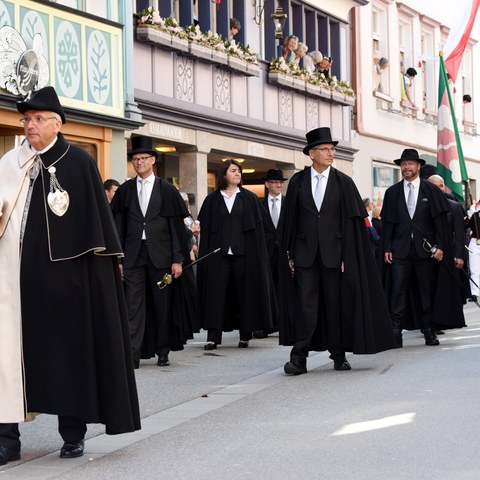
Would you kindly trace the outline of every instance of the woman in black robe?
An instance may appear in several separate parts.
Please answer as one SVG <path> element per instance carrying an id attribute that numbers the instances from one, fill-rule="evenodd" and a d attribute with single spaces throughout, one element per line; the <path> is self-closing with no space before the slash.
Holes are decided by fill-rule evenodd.
<path id="1" fill-rule="evenodd" d="M 247 348 L 253 332 L 257 330 L 267 330 L 272 327 L 276 307 L 261 217 L 257 196 L 241 187 L 242 166 L 234 160 L 227 160 L 219 173 L 216 190 L 206 197 L 198 216 L 202 227 L 199 248 L 199 258 L 219 247 L 220 252 L 199 263 L 197 281 L 200 296 L 202 327 L 208 331 L 207 342 L 204 346 L 205 350 L 213 350 L 221 343 L 223 331 L 239 330 L 240 334 L 239 348 Z"/>

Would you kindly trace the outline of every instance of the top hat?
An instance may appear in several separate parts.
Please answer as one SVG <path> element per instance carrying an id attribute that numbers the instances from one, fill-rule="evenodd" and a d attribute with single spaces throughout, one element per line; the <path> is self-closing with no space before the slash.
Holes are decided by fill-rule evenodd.
<path id="1" fill-rule="evenodd" d="M 48 86 L 33 92 L 31 96 L 26 100 L 17 102 L 17 109 L 20 113 L 24 113 L 30 110 L 44 111 L 48 111 L 56 113 L 60 116 L 63 124 L 66 124 L 66 117 L 55 90 L 52 86 Z"/>
<path id="2" fill-rule="evenodd" d="M 268 169 L 266 176 L 262 178 L 265 181 L 275 180 L 284 181 L 289 180 L 283 176 L 283 174 L 282 170 L 278 169 Z"/>
<path id="3" fill-rule="evenodd" d="M 135 154 L 142 153 L 147 153 L 158 158 L 158 152 L 154 148 L 153 143 L 153 139 L 149 137 L 141 136 L 136 136 L 131 138 L 132 150 L 128 151 L 128 156 L 130 157 Z"/>
<path id="4" fill-rule="evenodd" d="M 393 160 L 395 164 L 400 165 L 403 160 L 414 160 L 419 162 L 421 166 L 425 165 L 426 161 L 419 157 L 418 151 L 414 149 L 404 149 L 404 150 L 401 155 L 400 159 Z"/>
<path id="5" fill-rule="evenodd" d="M 303 152 L 305 155 L 309 155 L 309 150 L 314 147 L 321 144 L 331 144 L 336 145 L 340 142 L 336 141 L 333 141 L 331 137 L 330 127 L 321 127 L 316 129 L 312 130 L 306 134 L 306 138 L 308 143 L 306 147 L 304 147 Z"/>

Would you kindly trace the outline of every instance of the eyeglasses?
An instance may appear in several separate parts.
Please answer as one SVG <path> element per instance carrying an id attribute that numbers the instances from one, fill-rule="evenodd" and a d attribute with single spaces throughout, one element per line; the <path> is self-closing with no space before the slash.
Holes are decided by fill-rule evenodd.
<path id="1" fill-rule="evenodd" d="M 337 151 L 336 150 L 335 148 L 317 147 L 314 147 L 313 150 L 316 150 L 321 152 L 325 154 L 333 154 Z"/>
<path id="2" fill-rule="evenodd" d="M 152 158 L 152 155 L 148 155 L 150 156 L 140 157 L 132 158 L 132 162 L 134 163 L 145 162 L 150 158 Z"/>
<path id="3" fill-rule="evenodd" d="M 24 126 L 25 125 L 31 122 L 36 126 L 42 125 L 48 120 L 52 119 L 56 119 L 58 118 L 54 116 L 50 117 L 45 117 L 40 115 L 36 115 L 32 117 L 28 117 L 26 116 L 24 117 L 19 120 L 20 124 Z"/>

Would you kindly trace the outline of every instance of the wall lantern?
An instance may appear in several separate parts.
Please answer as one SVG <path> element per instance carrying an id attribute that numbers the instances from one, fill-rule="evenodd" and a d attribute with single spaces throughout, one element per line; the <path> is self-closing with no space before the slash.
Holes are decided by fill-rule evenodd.
<path id="1" fill-rule="evenodd" d="M 276 8 L 275 13 L 271 14 L 271 18 L 272 18 L 274 22 L 275 34 L 275 38 L 279 40 L 283 38 L 283 30 L 288 16 L 285 12 L 284 14 L 282 7 L 280 7 L 280 6 Z"/>

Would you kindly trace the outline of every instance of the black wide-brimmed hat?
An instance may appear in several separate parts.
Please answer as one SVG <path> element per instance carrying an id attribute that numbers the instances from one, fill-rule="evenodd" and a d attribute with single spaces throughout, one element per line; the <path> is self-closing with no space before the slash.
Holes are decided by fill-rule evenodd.
<path id="1" fill-rule="evenodd" d="M 400 165 L 403 160 L 413 160 L 419 162 L 421 166 L 425 165 L 426 163 L 425 159 L 420 158 L 417 150 L 413 149 L 404 149 L 404 150 L 401 155 L 400 159 L 393 160 L 395 164 Z"/>
<path id="2" fill-rule="evenodd" d="M 147 153 L 158 158 L 158 152 L 154 148 L 153 139 L 149 137 L 141 136 L 136 136 L 131 138 L 132 150 L 128 151 L 128 156 L 130 157 L 135 154 L 142 153 Z"/>
<path id="3" fill-rule="evenodd" d="M 66 119 L 65 114 L 55 90 L 52 86 L 48 86 L 38 90 L 38 91 L 33 92 L 29 99 L 17 102 L 17 110 L 22 114 L 30 110 L 39 111 L 47 111 L 57 113 L 61 118 L 63 124 L 66 124 Z"/>
<path id="4" fill-rule="evenodd" d="M 340 142 L 336 141 L 333 141 L 331 137 L 330 127 L 321 127 L 316 129 L 312 130 L 306 134 L 307 143 L 308 143 L 306 147 L 304 147 L 303 152 L 305 155 L 309 155 L 309 150 L 314 147 L 318 145 L 325 144 L 331 144 L 336 145 Z"/>
<path id="5" fill-rule="evenodd" d="M 275 180 L 284 181 L 289 180 L 283 176 L 283 174 L 282 170 L 278 169 L 269 169 L 267 172 L 266 176 L 262 178 L 265 181 Z"/>

